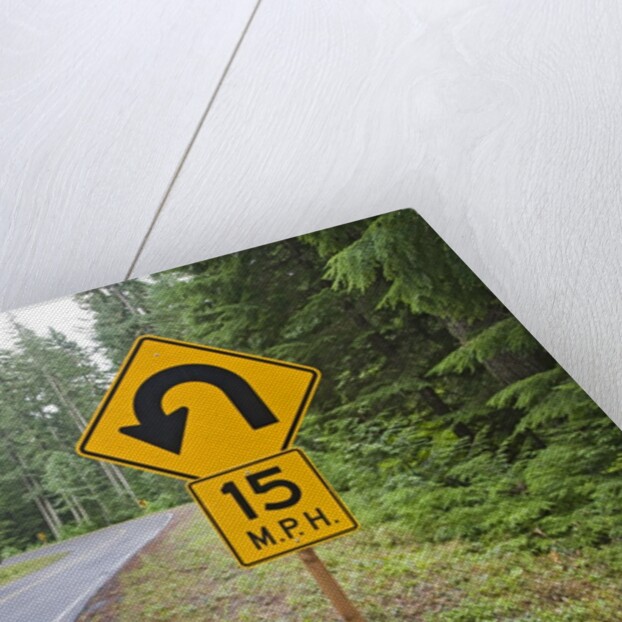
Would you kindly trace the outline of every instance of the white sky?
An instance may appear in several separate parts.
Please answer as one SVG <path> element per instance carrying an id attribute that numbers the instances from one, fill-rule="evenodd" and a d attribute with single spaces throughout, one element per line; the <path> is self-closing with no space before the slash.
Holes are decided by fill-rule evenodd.
<path id="1" fill-rule="evenodd" d="M 93 319 L 91 313 L 80 308 L 76 302 L 70 297 L 64 297 L 49 302 L 41 303 L 4 313 L 0 313 L 0 349 L 10 348 L 12 344 L 10 321 L 11 315 L 19 322 L 43 336 L 50 326 L 63 333 L 70 339 L 77 342 L 81 346 L 90 349 L 95 345 L 92 336 Z"/>

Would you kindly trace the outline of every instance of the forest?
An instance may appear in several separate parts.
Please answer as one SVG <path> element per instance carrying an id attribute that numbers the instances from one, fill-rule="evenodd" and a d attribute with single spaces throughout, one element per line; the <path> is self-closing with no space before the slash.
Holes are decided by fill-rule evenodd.
<path id="1" fill-rule="evenodd" d="M 389 524 L 421 542 L 465 541 L 486 549 L 527 551 L 534 555 L 587 550 L 608 552 L 622 569 L 622 433 L 415 211 L 404 210 L 79 294 L 75 299 L 92 314 L 94 349 L 85 349 L 53 329 L 43 336 L 13 320 L 11 346 L 0 352 L 0 553 L 4 557 L 44 541 L 60 539 L 156 510 L 190 501 L 181 481 L 79 457 L 73 447 L 136 336 L 149 333 L 291 361 L 319 368 L 324 376 L 296 443 L 305 448 L 367 529 Z"/>

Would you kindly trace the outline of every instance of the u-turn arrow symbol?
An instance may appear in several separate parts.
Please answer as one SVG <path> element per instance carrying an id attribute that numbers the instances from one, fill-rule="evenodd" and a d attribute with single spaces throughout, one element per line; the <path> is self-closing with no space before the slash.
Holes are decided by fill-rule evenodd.
<path id="1" fill-rule="evenodd" d="M 198 364 L 189 364 L 168 368 L 155 374 L 142 383 L 134 398 L 134 411 L 139 424 L 119 428 L 121 433 L 173 453 L 180 454 L 189 409 L 183 406 L 168 414 L 162 408 L 163 397 L 172 387 L 189 382 L 203 382 L 219 388 L 235 406 L 242 416 L 253 429 L 259 429 L 279 421 L 268 407 L 243 378 L 231 371 L 217 366 Z"/>

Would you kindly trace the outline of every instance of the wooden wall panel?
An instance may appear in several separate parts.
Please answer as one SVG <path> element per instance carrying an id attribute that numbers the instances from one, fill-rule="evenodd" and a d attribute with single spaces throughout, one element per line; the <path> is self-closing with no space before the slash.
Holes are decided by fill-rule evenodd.
<path id="1" fill-rule="evenodd" d="M 199 0 L 179 2 L 162 0 L 71 2 L 24 2 L 3 4 L 0 26 L 0 309 L 8 309 L 108 283 L 123 280 L 252 12 L 254 1 Z"/>

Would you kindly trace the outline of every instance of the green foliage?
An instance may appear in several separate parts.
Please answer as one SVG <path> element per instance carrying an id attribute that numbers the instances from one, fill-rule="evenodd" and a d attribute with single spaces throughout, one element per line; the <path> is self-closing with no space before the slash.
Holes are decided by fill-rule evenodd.
<path id="1" fill-rule="evenodd" d="M 366 293 L 374 283 L 383 282 L 383 295 L 378 302 L 379 306 L 406 304 L 413 313 L 428 313 L 442 318 L 471 319 L 482 317 L 490 306 L 495 304 L 495 299 L 479 280 L 456 256 L 414 211 L 406 210 L 396 212 L 371 220 L 358 239 L 335 254 L 328 260 L 326 275 L 332 281 L 335 288 L 344 287 L 350 292 Z"/>
<path id="2" fill-rule="evenodd" d="M 530 376 L 505 387 L 494 395 L 489 398 L 488 403 L 491 406 L 496 408 L 515 407 L 521 409 L 526 409 L 530 408 L 550 394 L 557 382 L 565 378 L 565 374 L 561 368 L 555 366 L 555 368 Z"/>
<path id="3" fill-rule="evenodd" d="M 438 363 L 430 370 L 429 375 L 441 376 L 454 373 L 460 374 L 466 371 L 474 372 L 480 365 L 496 358 L 502 353 L 510 353 L 516 355 L 528 355 L 541 349 L 539 344 L 521 324 L 513 317 L 506 317 L 480 331 Z"/>
<path id="4" fill-rule="evenodd" d="M 600 551 L 589 549 L 580 555 L 556 554 L 536 556 L 523 552 L 482 551 L 464 543 L 427 544 L 418 541 L 407 531 L 394 523 L 374 529 L 367 529 L 324 544 L 316 551 L 367 620 L 375 622 L 419 621 L 426 622 L 557 622 L 618 622 L 621 592 L 615 561 L 600 559 Z M 118 576 L 113 588 L 101 595 L 80 618 L 80 622 L 119 622 L 181 620 L 185 622 L 203 622 L 208 614 L 209 619 L 242 622 L 337 621 L 340 617 L 312 580 L 300 560 L 292 556 L 248 570 L 237 568 L 214 531 L 207 526 L 198 509 L 184 507 L 176 510 L 177 518 L 163 537 Z M 355 511 L 365 520 L 367 516 L 358 506 Z M 619 554 L 620 548 L 608 547 Z"/>
<path id="5" fill-rule="evenodd" d="M 141 280 L 132 280 L 89 291 L 76 297 L 79 304 L 93 313 L 95 321 L 95 331 L 100 350 L 110 359 L 115 367 L 119 366 L 135 338 L 142 334 L 153 332 L 151 319 L 147 306 L 147 300 L 149 289 L 149 283 Z"/>
<path id="6" fill-rule="evenodd" d="M 0 586 L 4 585 L 32 573 L 40 570 L 58 561 L 67 555 L 67 552 L 59 552 L 12 564 L 6 567 L 0 567 Z"/>

